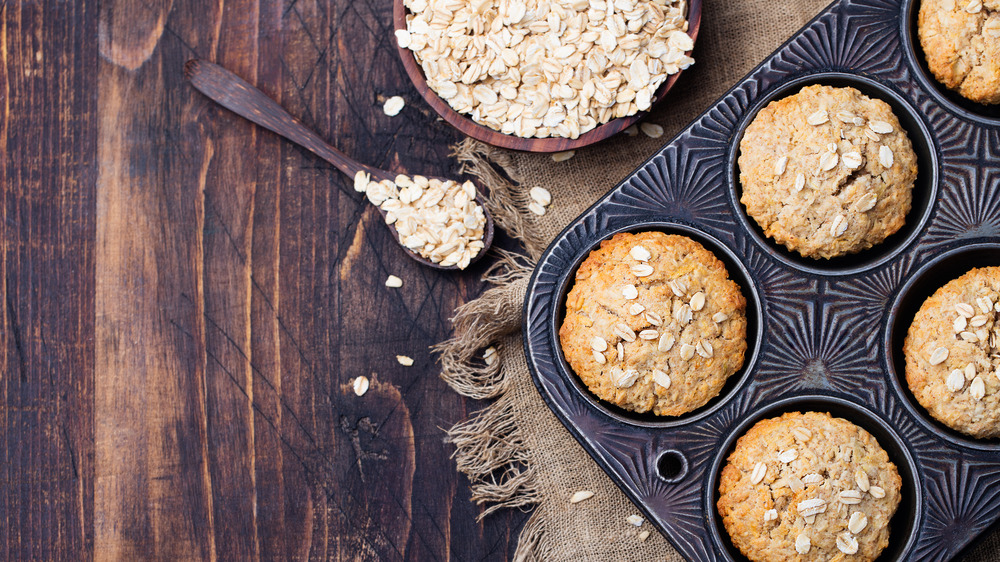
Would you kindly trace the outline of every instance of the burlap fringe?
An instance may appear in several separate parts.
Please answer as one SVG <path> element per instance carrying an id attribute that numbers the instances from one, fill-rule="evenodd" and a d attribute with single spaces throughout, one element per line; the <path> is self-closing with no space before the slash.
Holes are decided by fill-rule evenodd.
<path id="1" fill-rule="evenodd" d="M 446 440 L 457 447 L 453 455 L 458 470 L 469 477 L 472 500 L 480 504 L 490 504 L 480 515 L 480 519 L 499 509 L 524 507 L 536 504 L 540 499 L 535 468 L 514 415 L 515 398 L 506 392 L 508 385 L 499 358 L 503 356 L 503 339 L 519 329 L 523 292 L 516 290 L 515 283 L 526 283 L 534 264 L 523 256 L 497 249 L 498 260 L 484 275 L 484 280 L 496 286 L 475 300 L 458 308 L 453 319 L 454 337 L 432 348 L 440 355 L 443 379 L 458 393 L 474 399 L 497 399 L 494 403 L 448 430 Z M 507 154 L 467 138 L 454 148 L 454 155 L 461 163 L 462 171 L 478 178 L 489 190 L 484 202 L 497 224 L 522 242 L 531 258 L 537 258 L 545 248 L 545 241 L 527 221 L 529 198 L 498 170 L 497 166 L 510 167 Z M 515 561 L 538 562 L 548 550 L 544 545 L 544 523 L 536 511 L 528 521 L 520 536 Z M 482 351 L 490 345 L 497 347 L 496 361 L 488 365 L 482 358 Z"/>
<path id="2" fill-rule="evenodd" d="M 457 159 L 461 166 L 460 171 L 476 177 L 481 184 L 489 188 L 488 197 L 484 203 L 488 211 L 493 215 L 494 221 L 512 236 L 520 241 L 532 259 L 537 259 L 547 246 L 547 242 L 531 224 L 533 215 L 528 209 L 531 200 L 527 189 L 517 189 L 512 180 L 517 182 L 518 178 L 510 178 L 499 170 L 512 169 L 509 155 L 501 150 L 468 138 L 454 146 L 452 155 Z"/>

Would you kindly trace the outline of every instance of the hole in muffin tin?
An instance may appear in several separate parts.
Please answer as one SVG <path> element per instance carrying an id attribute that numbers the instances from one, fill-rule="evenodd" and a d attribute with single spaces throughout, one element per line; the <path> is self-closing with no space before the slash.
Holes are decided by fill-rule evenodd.
<path id="1" fill-rule="evenodd" d="M 930 216 L 938 185 L 938 161 L 937 150 L 927 127 L 917 111 L 896 92 L 883 84 L 862 76 L 832 72 L 802 76 L 783 83 L 756 102 L 749 110 L 740 124 L 729 151 L 730 192 L 738 218 L 758 243 L 773 257 L 802 271 L 823 275 L 840 275 L 858 273 L 879 265 L 899 254 L 922 230 Z M 912 205 L 902 228 L 879 244 L 857 253 L 828 259 L 817 259 L 804 257 L 767 236 L 755 220 L 747 214 L 746 208 L 741 201 L 742 187 L 739 178 L 738 160 L 740 153 L 739 146 L 745 131 L 760 110 L 770 103 L 798 93 L 803 87 L 815 84 L 837 87 L 853 87 L 868 97 L 881 100 L 889 104 L 910 139 L 917 158 L 918 171 L 912 192 Z"/>
<path id="2" fill-rule="evenodd" d="M 970 448 L 986 450 L 1000 450 L 1000 439 L 978 439 L 953 429 L 935 419 L 919 404 L 906 382 L 903 343 L 915 315 L 926 299 L 947 282 L 959 277 L 975 267 L 1000 266 L 1000 244 L 984 243 L 962 246 L 945 252 L 918 270 L 901 289 L 891 307 L 888 314 L 884 348 L 891 382 L 903 400 L 903 405 L 933 432 L 944 439 Z"/>
<path id="3" fill-rule="evenodd" d="M 550 328 L 562 373 L 583 398 L 595 409 L 621 422 L 639 426 L 663 428 L 673 427 L 693 422 L 711 414 L 724 405 L 749 379 L 749 374 L 756 363 L 762 336 L 760 325 L 762 310 L 757 288 L 746 268 L 728 248 L 715 238 L 684 224 L 659 222 L 650 222 L 630 225 L 610 232 L 607 236 L 595 242 L 578 257 L 558 288 L 559 306 Z M 628 410 L 602 400 L 592 393 L 580 379 L 566 360 L 560 344 L 559 330 L 566 316 L 565 301 L 579 267 L 586 257 L 604 241 L 621 232 L 636 232 L 655 231 L 686 236 L 698 242 L 723 262 L 731 280 L 737 283 L 746 301 L 747 330 L 746 335 L 747 346 L 742 367 L 728 379 L 718 395 L 699 408 L 679 416 L 659 416 L 650 412 L 641 413 Z"/>
<path id="4" fill-rule="evenodd" d="M 706 513 L 713 514 L 707 518 L 710 533 L 727 560 L 738 562 L 747 562 L 747 558 L 733 545 L 716 507 L 719 497 L 718 489 L 721 470 L 735 447 L 736 441 L 756 423 L 764 419 L 777 417 L 789 412 L 815 412 L 828 413 L 835 417 L 842 418 L 868 431 L 888 454 L 889 458 L 896 466 L 902 481 L 900 503 L 890 522 L 890 534 L 888 544 L 876 560 L 880 562 L 891 562 L 905 559 L 916 544 L 923 501 L 916 464 L 902 440 L 886 422 L 870 411 L 841 398 L 825 396 L 801 396 L 777 401 L 758 410 L 733 429 L 725 442 L 721 445 L 710 469 L 707 484 L 710 493 L 706 494 Z"/>
<path id="5" fill-rule="evenodd" d="M 995 126 L 1000 120 L 1000 105 L 988 105 L 975 102 L 946 87 L 936 79 L 929 69 L 924 52 L 919 42 L 918 26 L 919 0 L 904 0 L 901 35 L 904 56 L 909 58 L 916 77 L 921 84 L 941 105 L 962 118 Z"/>
<path id="6" fill-rule="evenodd" d="M 664 480 L 669 483 L 681 482 L 688 472 L 688 463 L 686 457 L 678 451 L 674 450 L 667 450 L 662 453 L 657 461 L 657 474 Z"/>

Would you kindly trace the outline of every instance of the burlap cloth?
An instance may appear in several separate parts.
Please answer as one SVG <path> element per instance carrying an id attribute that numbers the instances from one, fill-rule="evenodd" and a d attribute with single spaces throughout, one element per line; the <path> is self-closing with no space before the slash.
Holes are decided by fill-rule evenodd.
<path id="1" fill-rule="evenodd" d="M 694 55 L 697 63 L 685 72 L 668 97 L 646 120 L 663 126 L 665 133 L 661 139 L 622 135 L 578 152 L 573 159 L 557 164 L 548 156 L 503 151 L 468 140 L 458 146 L 455 153 L 470 174 L 477 175 L 491 189 L 491 209 L 499 225 L 523 243 L 527 258 L 504 254 L 487 278 L 498 286 L 456 311 L 454 339 L 439 345 L 444 379 L 461 395 L 495 401 L 447 433 L 454 445 L 457 468 L 470 478 L 473 500 L 486 505 L 483 516 L 499 508 L 535 508 L 520 536 L 514 559 L 555 561 L 682 560 L 667 542 L 647 521 L 639 529 L 626 522 L 626 517 L 639 512 L 588 455 L 550 411 L 533 385 L 523 352 L 520 329 L 523 298 L 532 263 L 565 226 L 621 180 L 828 4 L 828 0 L 799 0 L 780 2 L 761 0 L 704 0 L 702 24 Z M 551 191 L 554 200 L 543 218 L 527 212 L 527 187 L 541 185 Z M 965 559 L 979 562 L 1000 560 L 1000 533 L 994 533 Z M 593 498 L 571 505 L 568 498 L 578 490 L 594 491 Z M 493 344 L 499 351 L 489 366 L 482 361 L 483 350 Z M 646 529 L 651 533 L 645 542 L 637 536 Z"/>

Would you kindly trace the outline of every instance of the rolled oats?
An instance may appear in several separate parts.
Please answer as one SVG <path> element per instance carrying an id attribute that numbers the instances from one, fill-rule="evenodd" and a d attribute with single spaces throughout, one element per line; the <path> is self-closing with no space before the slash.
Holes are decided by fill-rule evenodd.
<path id="1" fill-rule="evenodd" d="M 860 533 L 867 527 L 868 519 L 864 513 L 858 511 L 851 514 L 848 524 L 848 530 L 855 535 Z"/>
<path id="2" fill-rule="evenodd" d="M 669 388 L 671 384 L 671 380 L 668 374 L 662 370 L 656 369 L 652 369 L 652 375 L 653 381 L 658 385 L 664 388 Z"/>
<path id="3" fill-rule="evenodd" d="M 485 246 L 483 239 L 486 223 L 484 210 L 475 200 L 476 190 L 471 182 L 460 183 L 450 180 L 431 179 L 421 176 L 410 177 L 400 174 L 393 181 L 369 182 L 365 190 L 367 198 L 386 212 L 386 222 L 394 225 L 400 241 L 405 247 L 424 258 L 444 266 L 455 266 L 461 269 L 466 268 Z"/>
<path id="4" fill-rule="evenodd" d="M 467 114 L 475 121 L 502 132 L 523 137 L 577 137 L 611 118 L 630 115 L 650 107 L 654 93 L 666 78 L 695 62 L 685 53 L 693 47 L 685 19 L 686 3 L 676 0 L 634 5 L 630 3 L 577 0 L 566 3 L 484 0 L 463 3 L 452 0 L 404 0 L 408 11 L 406 32 L 397 32 L 396 43 L 412 50 L 431 88 L 456 111 Z"/>
<path id="5" fill-rule="evenodd" d="M 367 377 L 363 376 L 359 376 L 353 380 L 352 386 L 355 394 L 360 397 L 364 395 L 368 391 L 369 387 L 369 381 Z"/>
<path id="6" fill-rule="evenodd" d="M 399 96 L 392 96 L 385 101 L 383 108 L 384 113 L 388 116 L 394 116 L 398 115 L 405 105 L 405 102 L 403 98 Z"/>
<path id="7" fill-rule="evenodd" d="M 570 504 L 575 504 L 593 497 L 594 493 L 588 490 L 583 490 L 575 492 L 571 497 L 570 500 Z"/>

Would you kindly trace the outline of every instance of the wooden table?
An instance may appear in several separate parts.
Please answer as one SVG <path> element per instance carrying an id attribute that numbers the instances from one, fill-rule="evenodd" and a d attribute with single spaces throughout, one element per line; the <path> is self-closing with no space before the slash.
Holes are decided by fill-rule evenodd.
<path id="1" fill-rule="evenodd" d="M 461 275 L 431 271 L 406 258 L 349 180 L 306 152 L 212 104 L 182 79 L 183 62 L 195 57 L 217 62 L 255 84 L 347 153 L 376 166 L 443 175 L 457 173 L 448 146 L 461 137 L 434 116 L 409 85 L 393 47 L 390 0 L 110 0 L 0 1 L 0 131 L 2 207 L 0 273 L 3 301 L 0 442 L 0 559 L 241 560 L 245 559 L 498 560 L 509 558 L 526 515 L 509 509 L 478 523 L 466 480 L 456 472 L 443 430 L 483 405 L 460 398 L 443 383 L 428 347 L 448 336 L 453 308 L 481 292 L 482 264 Z M 381 101 L 399 94 L 409 103 L 398 117 L 384 116 Z M 374 381 L 365 397 L 355 397 L 349 382 L 361 374 Z M 383 286 L 389 273 L 404 279 L 402 290 Z M 412 368 L 397 364 L 396 354 L 414 357 Z"/>

